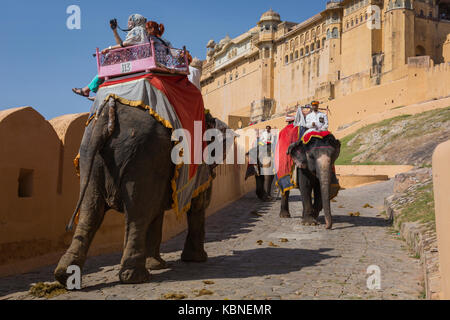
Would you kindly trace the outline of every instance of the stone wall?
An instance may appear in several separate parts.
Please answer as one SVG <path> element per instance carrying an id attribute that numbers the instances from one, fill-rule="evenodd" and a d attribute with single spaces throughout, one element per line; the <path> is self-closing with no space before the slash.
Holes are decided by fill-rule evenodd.
<path id="1" fill-rule="evenodd" d="M 66 233 L 65 227 L 69 220 L 79 196 L 79 179 L 76 175 L 73 162 L 78 151 L 88 115 L 84 114 L 66 115 L 47 121 L 31 107 L 25 107 L 0 111 L 0 276 L 25 272 L 37 267 L 55 263 L 71 241 L 73 233 Z M 214 182 L 212 203 L 206 215 L 214 213 L 228 203 L 237 199 L 254 188 L 254 180 L 244 181 L 245 165 L 224 165 L 217 168 L 217 177 Z M 124 218 L 122 214 L 110 210 L 106 215 L 105 219 L 95 238 L 90 251 L 92 256 L 121 250 L 124 236 Z M 185 218 L 177 219 L 173 211 L 168 211 L 164 224 L 164 241 L 183 231 L 186 227 Z"/>

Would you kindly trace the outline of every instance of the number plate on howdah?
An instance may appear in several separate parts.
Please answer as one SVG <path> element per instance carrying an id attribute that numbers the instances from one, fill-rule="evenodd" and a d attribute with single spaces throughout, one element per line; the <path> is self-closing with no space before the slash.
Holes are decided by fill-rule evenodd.
<path id="1" fill-rule="evenodd" d="M 132 64 L 129 62 L 125 63 L 122 63 L 121 66 L 121 72 L 124 73 L 128 73 L 132 72 Z"/>

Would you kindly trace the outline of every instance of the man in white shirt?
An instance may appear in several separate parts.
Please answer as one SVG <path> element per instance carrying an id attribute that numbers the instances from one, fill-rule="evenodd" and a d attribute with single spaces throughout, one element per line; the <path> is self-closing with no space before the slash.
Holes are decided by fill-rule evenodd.
<path id="1" fill-rule="evenodd" d="M 308 114 L 305 119 L 306 123 L 305 126 L 308 130 L 304 133 L 306 134 L 313 131 L 327 131 L 328 129 L 329 124 L 328 123 L 328 119 L 327 115 L 319 111 L 319 103 L 318 101 L 314 101 L 311 103 L 312 109 L 311 113 Z"/>
<path id="2" fill-rule="evenodd" d="M 191 63 L 190 62 L 189 69 L 190 73 L 188 77 L 189 81 L 192 83 L 201 91 L 200 78 L 201 80 L 202 70 L 202 64 L 200 60 L 196 58 L 194 58 Z"/>
<path id="3" fill-rule="evenodd" d="M 273 137 L 271 131 L 271 127 L 269 126 L 267 126 L 265 131 L 262 133 L 261 140 L 265 145 L 270 144 L 274 141 L 272 141 Z"/>

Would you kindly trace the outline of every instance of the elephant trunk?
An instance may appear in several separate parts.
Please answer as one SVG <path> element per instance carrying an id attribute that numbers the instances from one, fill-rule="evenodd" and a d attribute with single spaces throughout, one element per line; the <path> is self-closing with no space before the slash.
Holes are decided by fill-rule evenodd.
<path id="1" fill-rule="evenodd" d="M 92 123 L 91 133 L 87 141 L 85 159 L 84 163 L 88 164 L 85 170 L 86 174 L 82 174 L 80 186 L 80 195 L 74 212 L 69 223 L 66 228 L 66 231 L 72 231 L 75 219 L 79 211 L 87 189 L 91 176 L 94 162 L 96 154 L 103 146 L 109 137 L 113 134 L 115 127 L 115 100 L 111 97 L 107 102 L 105 101 L 99 108 Z"/>
<path id="2" fill-rule="evenodd" d="M 325 216 L 327 230 L 332 228 L 332 221 L 330 201 L 330 195 L 331 173 L 331 160 L 329 156 L 323 155 L 317 159 L 317 166 L 316 166 L 318 173 L 318 177 L 320 182 L 320 186 L 322 199 L 322 203 Z"/>

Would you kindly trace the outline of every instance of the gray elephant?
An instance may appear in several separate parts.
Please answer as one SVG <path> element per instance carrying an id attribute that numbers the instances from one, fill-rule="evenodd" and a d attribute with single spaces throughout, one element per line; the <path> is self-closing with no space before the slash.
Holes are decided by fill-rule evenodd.
<path id="1" fill-rule="evenodd" d="M 252 161 L 257 163 L 248 166 L 245 178 L 247 180 L 250 176 L 255 176 L 256 188 L 256 194 L 258 198 L 262 201 L 272 201 L 272 193 L 273 183 L 275 176 L 274 174 L 270 174 L 273 172 L 273 162 L 274 160 L 272 156 L 272 146 L 256 147 L 250 150 L 246 155 L 251 159 L 258 159 Z M 263 148 L 267 148 L 267 155 L 261 155 L 260 150 Z"/>
<path id="2" fill-rule="evenodd" d="M 297 166 L 297 184 L 301 192 L 303 207 L 303 218 L 302 223 L 308 225 L 317 225 L 320 212 L 324 210 L 326 225 L 327 230 L 332 228 L 332 217 L 331 213 L 330 200 L 336 196 L 339 190 L 339 185 L 334 172 L 334 164 L 340 153 L 341 143 L 331 134 L 322 139 L 320 138 L 312 138 L 306 146 L 301 140 L 290 145 L 288 151 Z M 280 216 L 285 217 L 290 217 L 289 210 L 289 192 L 286 192 L 282 198 Z M 314 193 L 314 204 L 312 200 L 312 193 Z"/>
<path id="3" fill-rule="evenodd" d="M 171 139 L 172 132 L 144 110 L 126 105 L 111 98 L 108 102 L 101 105 L 95 118 L 86 129 L 80 148 L 80 198 L 75 212 L 79 211 L 79 221 L 70 247 L 60 260 L 54 273 L 56 280 L 65 285 L 68 278 L 66 271 L 69 266 L 76 265 L 82 268 L 85 262 L 90 245 L 103 220 L 106 210 L 114 209 L 125 214 L 126 222 L 124 248 L 119 276 L 121 283 L 130 284 L 146 282 L 151 277 L 147 268 L 157 268 L 164 265 L 160 252 L 164 212 L 171 208 L 172 200 L 171 181 L 174 175 L 175 166 L 171 158 L 173 143 Z M 181 258 L 183 261 L 202 262 L 207 261 L 207 254 L 204 249 L 205 229 L 205 210 L 210 204 L 212 185 L 207 190 L 202 192 L 192 200 L 191 207 L 187 214 L 188 232 Z"/>

